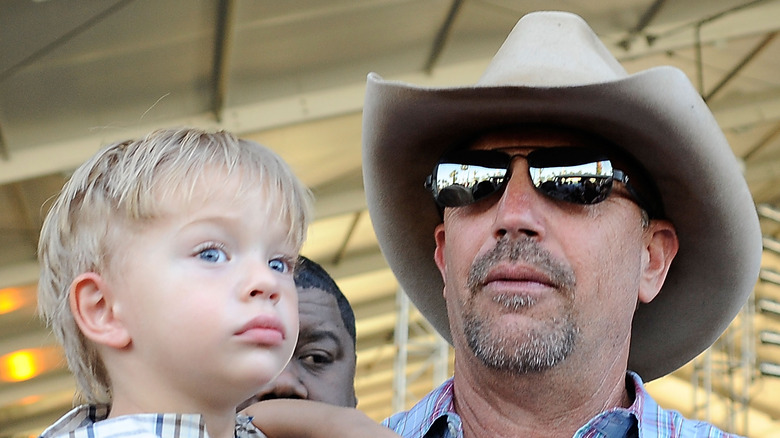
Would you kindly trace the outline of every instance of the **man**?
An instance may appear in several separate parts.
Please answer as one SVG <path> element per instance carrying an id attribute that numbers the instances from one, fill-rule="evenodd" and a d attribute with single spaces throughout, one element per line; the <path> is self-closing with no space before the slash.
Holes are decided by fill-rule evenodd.
<path id="1" fill-rule="evenodd" d="M 663 66 L 629 76 L 582 19 L 569 13 L 541 12 L 521 19 L 475 86 L 443 89 L 422 88 L 369 76 L 364 111 L 364 177 L 369 209 L 382 250 L 402 287 L 425 316 L 455 348 L 455 375 L 407 412 L 396 414 L 384 423 L 405 437 L 727 436 L 714 427 L 659 408 L 641 384 L 672 372 L 702 352 L 720 335 L 745 302 L 757 278 L 761 254 L 761 236 L 754 205 L 735 158 L 709 109 L 681 71 Z"/>
<path id="2" fill-rule="evenodd" d="M 282 373 L 266 386 L 255 396 L 240 406 L 239 411 L 257 401 L 281 398 L 312 400 L 355 409 L 357 402 L 354 387 L 354 380 L 356 368 L 356 341 L 355 318 L 350 304 L 330 275 L 319 264 L 301 255 L 294 276 L 298 297 L 299 322 L 300 326 L 297 343 L 292 358 Z"/>

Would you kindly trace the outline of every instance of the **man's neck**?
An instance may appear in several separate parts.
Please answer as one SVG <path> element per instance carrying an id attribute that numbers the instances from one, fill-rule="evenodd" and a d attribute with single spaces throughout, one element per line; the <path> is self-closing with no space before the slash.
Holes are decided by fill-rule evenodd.
<path id="1" fill-rule="evenodd" d="M 473 363 L 460 367 L 456 360 L 455 381 L 455 408 L 463 423 L 464 435 L 469 438 L 478 437 L 513 437 L 517 436 L 532 437 L 570 437 L 581 427 L 598 414 L 614 407 L 628 407 L 632 402 L 625 386 L 625 370 L 602 374 L 600 379 L 583 379 L 583 375 L 589 377 L 588 373 L 570 373 L 564 369 L 556 369 L 538 373 L 518 374 L 492 370 Z"/>

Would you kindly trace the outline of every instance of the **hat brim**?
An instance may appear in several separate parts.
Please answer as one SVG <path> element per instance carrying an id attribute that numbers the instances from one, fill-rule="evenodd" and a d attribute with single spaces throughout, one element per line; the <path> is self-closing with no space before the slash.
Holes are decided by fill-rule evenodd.
<path id="1" fill-rule="evenodd" d="M 442 153 L 460 140 L 491 129 L 521 124 L 558 124 L 592 132 L 621 147 L 643 165 L 658 186 L 666 214 L 677 230 L 680 247 L 661 292 L 651 303 L 640 305 L 634 316 L 628 367 L 650 381 L 679 368 L 711 345 L 739 312 L 755 285 L 760 265 L 762 242 L 755 205 L 735 157 L 709 109 L 681 71 L 671 67 L 659 67 L 610 82 L 567 87 L 475 86 L 452 88 L 426 88 L 388 81 L 372 73 L 368 77 L 363 119 L 363 162 L 364 182 L 370 215 L 383 253 L 400 284 L 411 300 L 442 336 L 451 342 L 441 276 L 433 260 L 435 226 L 442 222 L 439 212 L 423 182 Z"/>

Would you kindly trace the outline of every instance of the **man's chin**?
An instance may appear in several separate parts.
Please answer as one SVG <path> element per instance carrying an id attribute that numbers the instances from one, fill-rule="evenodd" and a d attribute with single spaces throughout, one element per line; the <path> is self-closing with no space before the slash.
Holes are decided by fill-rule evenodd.
<path id="1" fill-rule="evenodd" d="M 479 324 L 468 324 L 464 332 L 468 345 L 476 357 L 488 368 L 522 374 L 544 371 L 554 367 L 567 358 L 573 350 L 577 339 L 577 329 L 571 324 L 567 324 L 541 328 L 531 320 L 531 324 L 498 324 L 491 324 L 489 330 Z M 524 318 L 511 315 L 509 319 L 514 320 Z"/>

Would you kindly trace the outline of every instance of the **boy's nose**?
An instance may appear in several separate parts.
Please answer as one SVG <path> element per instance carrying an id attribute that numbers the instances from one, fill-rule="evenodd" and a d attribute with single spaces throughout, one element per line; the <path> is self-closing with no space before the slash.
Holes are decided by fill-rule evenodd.
<path id="1" fill-rule="evenodd" d="M 267 262 L 260 262 L 256 263 L 251 263 L 249 267 L 251 271 L 249 275 L 249 283 L 246 289 L 248 298 L 263 298 L 268 299 L 274 302 L 278 301 L 280 297 L 279 289 L 280 283 L 277 272 L 270 268 Z"/>

